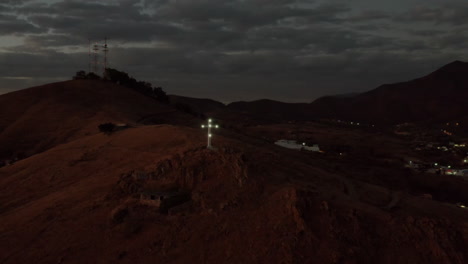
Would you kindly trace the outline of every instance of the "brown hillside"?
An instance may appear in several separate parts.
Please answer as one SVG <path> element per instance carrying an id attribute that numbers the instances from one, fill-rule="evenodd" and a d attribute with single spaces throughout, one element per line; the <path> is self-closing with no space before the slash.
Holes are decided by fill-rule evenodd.
<path id="1" fill-rule="evenodd" d="M 179 121 L 182 117 L 173 108 L 157 102 L 151 98 L 124 87 L 105 82 L 85 80 L 77 80 L 50 84 L 23 90 L 0 96 L 0 160 L 29 156 L 65 142 L 87 135 L 98 133 L 98 125 L 105 122 L 125 123 L 134 124 L 138 121 L 155 120 L 164 123 L 173 120 L 172 116 L 178 116 Z"/>
<path id="2" fill-rule="evenodd" d="M 215 137 L 213 142 L 218 150 L 204 149 L 205 135 L 201 130 L 164 125 L 128 129 L 111 135 L 96 134 L 55 147 L 47 151 L 0 169 L 0 257 L 0 263 L 351 263 L 467 263 L 468 217 L 465 211 L 452 205 L 416 197 L 405 193 L 348 177 L 347 170 L 332 172 L 330 160 L 258 142 L 254 144 L 239 141 L 234 137 Z M 138 202 L 139 194 L 148 189 L 169 191 L 180 190 L 189 194 L 190 200 L 164 212 Z M 352 167 L 354 173 L 360 172 Z"/>

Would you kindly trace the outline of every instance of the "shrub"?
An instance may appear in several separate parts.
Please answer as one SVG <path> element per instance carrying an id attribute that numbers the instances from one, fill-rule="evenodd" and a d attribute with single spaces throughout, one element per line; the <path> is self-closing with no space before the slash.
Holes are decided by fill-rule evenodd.
<path id="1" fill-rule="evenodd" d="M 99 80 L 102 78 L 96 74 L 92 72 L 90 72 L 86 75 L 86 79 L 93 80 Z"/>
<path id="2" fill-rule="evenodd" d="M 161 87 L 153 88 L 151 83 L 142 81 L 138 81 L 134 78 L 130 76 L 126 73 L 111 68 L 107 68 L 105 75 L 108 80 L 139 92 L 148 96 L 152 97 L 161 102 L 167 103 L 169 102 L 169 98 L 166 94 Z"/>
<path id="3" fill-rule="evenodd" d="M 106 134 L 110 134 L 115 131 L 116 125 L 113 123 L 103 123 L 98 126 L 100 132 L 102 132 Z"/>
<path id="4" fill-rule="evenodd" d="M 73 75 L 73 80 L 86 79 L 86 72 L 84 71 L 78 71 L 75 75 L 74 77 Z"/>
<path id="5" fill-rule="evenodd" d="M 73 78 L 73 80 L 82 80 L 86 79 L 93 80 L 100 80 L 101 78 L 100 76 L 92 72 L 86 73 L 85 71 L 81 70 L 82 71 L 78 71 Z"/>

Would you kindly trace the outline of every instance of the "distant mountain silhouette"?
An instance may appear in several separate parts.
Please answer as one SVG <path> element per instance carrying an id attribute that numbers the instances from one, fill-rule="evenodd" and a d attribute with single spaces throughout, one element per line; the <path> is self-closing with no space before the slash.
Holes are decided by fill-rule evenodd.
<path id="1" fill-rule="evenodd" d="M 311 103 L 286 103 L 270 100 L 260 100 L 249 102 L 235 102 L 228 105 L 224 108 L 220 108 L 216 113 L 219 117 L 234 119 L 236 115 L 248 116 L 260 119 L 282 121 L 291 120 L 338 119 L 361 122 L 389 125 L 406 122 L 434 122 L 461 121 L 468 120 L 468 114 L 466 110 L 466 104 L 468 100 L 468 62 L 455 61 L 422 78 L 400 83 L 382 85 L 375 89 L 364 93 L 327 96 L 318 99 Z"/>
<path id="2" fill-rule="evenodd" d="M 442 122 L 460 119 L 466 119 L 467 115 L 466 110 L 466 102 L 468 99 L 468 63 L 455 61 L 424 77 L 410 81 L 400 83 L 383 85 L 375 89 L 350 98 L 324 97 L 319 99 L 312 103 L 312 111 L 323 117 L 336 118 L 384 124 L 392 124 L 406 122 Z"/>
<path id="3" fill-rule="evenodd" d="M 170 103 L 178 108 L 189 107 L 186 109 L 196 113 L 210 113 L 226 106 L 223 103 L 210 99 L 194 98 L 182 96 L 174 95 L 169 95 Z"/>
<path id="4" fill-rule="evenodd" d="M 225 113 L 237 112 L 244 115 L 250 115 L 256 118 L 275 121 L 283 120 L 296 119 L 303 119 L 308 117 L 307 110 L 309 104 L 303 103 L 287 103 L 271 100 L 265 99 L 249 102 L 234 102 L 228 105 Z"/>

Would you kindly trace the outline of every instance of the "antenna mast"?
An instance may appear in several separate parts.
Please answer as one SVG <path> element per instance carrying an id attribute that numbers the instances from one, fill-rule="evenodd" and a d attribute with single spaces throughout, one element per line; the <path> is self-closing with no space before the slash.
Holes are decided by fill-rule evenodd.
<path id="1" fill-rule="evenodd" d="M 93 64 L 93 70 L 96 75 L 98 72 L 98 71 L 99 65 L 98 67 L 99 61 L 99 53 L 98 55 L 99 50 L 99 46 L 96 42 L 93 46 L 94 59 Z"/>
<path id="2" fill-rule="evenodd" d="M 88 72 L 91 72 L 91 63 L 92 65 L 91 58 L 91 41 L 92 40 L 88 39 Z"/>
<path id="3" fill-rule="evenodd" d="M 106 74 L 106 70 L 108 67 L 108 59 L 107 55 L 109 50 L 108 48 L 107 41 L 107 37 L 105 37 L 105 42 L 103 47 L 104 57 L 104 63 L 103 76 L 104 78 Z"/>

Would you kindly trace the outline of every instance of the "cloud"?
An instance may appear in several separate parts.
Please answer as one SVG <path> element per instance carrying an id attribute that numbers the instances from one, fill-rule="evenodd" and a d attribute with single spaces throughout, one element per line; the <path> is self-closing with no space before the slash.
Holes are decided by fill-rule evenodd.
<path id="1" fill-rule="evenodd" d="M 371 10 L 367 9 L 362 11 L 355 15 L 350 16 L 347 21 L 354 22 L 366 22 L 385 19 L 390 19 L 391 17 L 392 16 L 385 11 L 381 10 Z"/>
<path id="2" fill-rule="evenodd" d="M 439 6 L 428 6 L 422 5 L 412 8 L 408 11 L 397 17 L 398 20 L 417 22 L 426 22 L 434 24 L 446 24 L 458 26 L 461 25 L 467 25 L 468 23 L 466 18 L 468 15 L 468 3 L 459 2 L 449 2 L 443 4 Z"/>
<path id="3" fill-rule="evenodd" d="M 44 30 L 40 28 L 35 26 L 29 22 L 23 19 L 21 19 L 13 15 L 0 13 L 0 34 L 5 35 L 17 35 L 31 33 L 39 33 L 44 32 Z"/>
<path id="4" fill-rule="evenodd" d="M 192 95 L 203 92 L 205 97 L 221 98 L 225 101 L 240 99 L 267 97 L 279 99 L 287 93 L 287 100 L 302 100 L 306 97 L 312 99 L 321 95 L 370 89 L 384 82 L 401 81 L 417 77 L 443 64 L 459 58 L 466 47 L 467 34 L 464 30 L 467 8 L 462 2 L 441 4 L 419 0 L 421 8 L 402 1 L 397 3 L 401 7 L 392 11 L 376 7 L 368 8 L 367 0 L 360 0 L 364 9 L 353 2 L 316 0 L 196 0 L 112 0 L 106 1 L 84 0 L 39 0 L 34 1 L 3 1 L 0 5 L 0 33 L 18 44 L 0 47 L 0 87 L 13 85 L 21 89 L 32 83 L 34 79 L 44 81 L 70 77 L 77 71 L 88 67 L 87 40 L 100 41 L 105 37 L 109 38 L 111 66 L 128 72 L 137 78 L 165 85 L 167 90 Z M 239 96 L 239 89 L 247 95 Z"/>

